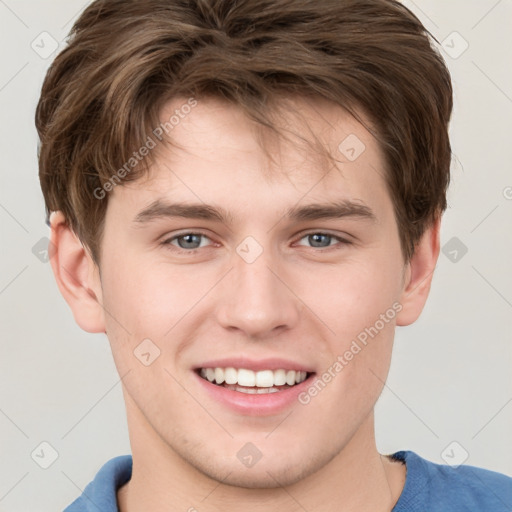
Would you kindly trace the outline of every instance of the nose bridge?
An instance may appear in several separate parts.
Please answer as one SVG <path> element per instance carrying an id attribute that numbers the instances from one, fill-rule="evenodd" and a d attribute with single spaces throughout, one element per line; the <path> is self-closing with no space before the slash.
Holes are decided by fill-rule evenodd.
<path id="1" fill-rule="evenodd" d="M 224 327 L 241 329 L 247 335 L 253 337 L 269 334 L 278 327 L 283 328 L 292 326 L 299 320 L 298 305 L 293 295 L 281 281 L 276 270 L 279 266 L 277 260 L 278 256 L 271 251 L 256 247 L 253 241 L 247 240 L 237 247 L 237 252 L 233 255 L 232 268 L 223 291 L 222 304 L 219 310 L 219 320 Z"/>

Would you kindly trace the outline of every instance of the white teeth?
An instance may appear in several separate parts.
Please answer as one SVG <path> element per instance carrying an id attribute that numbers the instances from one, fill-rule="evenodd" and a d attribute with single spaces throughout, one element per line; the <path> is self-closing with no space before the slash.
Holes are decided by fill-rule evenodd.
<path id="1" fill-rule="evenodd" d="M 236 369 L 231 367 L 229 367 L 224 370 L 224 376 L 226 384 L 236 384 L 238 379 L 238 373 Z"/>
<path id="2" fill-rule="evenodd" d="M 256 383 L 255 381 L 256 386 L 261 388 L 272 387 L 274 384 L 274 375 L 272 371 L 270 370 L 266 370 L 264 371 L 260 371 L 256 373 Z"/>
<path id="3" fill-rule="evenodd" d="M 299 383 L 305 380 L 307 375 L 307 372 L 299 371 L 297 373 L 296 371 L 295 382 L 295 383 Z"/>
<path id="4" fill-rule="evenodd" d="M 224 382 L 225 378 L 223 370 L 220 368 L 215 368 L 214 372 L 215 378 L 215 380 L 217 384 L 221 384 Z"/>
<path id="5" fill-rule="evenodd" d="M 266 388 L 250 387 L 246 387 L 235 385 L 227 385 L 226 388 L 236 391 L 248 394 L 267 394 L 281 391 L 276 387 Z"/>
<path id="6" fill-rule="evenodd" d="M 256 376 L 254 371 L 245 369 L 239 369 L 238 372 L 238 383 L 240 386 L 253 387 L 256 385 Z"/>
<path id="7" fill-rule="evenodd" d="M 281 369 L 273 372 L 274 374 L 274 385 L 278 386 L 281 385 L 285 385 L 286 383 L 286 371 Z"/>
<path id="8" fill-rule="evenodd" d="M 217 367 L 215 368 L 203 368 L 199 371 L 201 376 L 211 382 L 215 381 L 218 385 L 225 383 L 226 387 L 235 387 L 242 386 L 246 388 L 261 388 L 254 391 L 258 393 L 263 393 L 275 386 L 284 386 L 286 383 L 289 387 L 302 382 L 307 378 L 307 372 L 303 371 L 287 370 L 282 369 L 274 370 L 264 370 L 255 372 L 251 370 L 242 368 L 236 369 L 232 367 L 224 368 Z"/>

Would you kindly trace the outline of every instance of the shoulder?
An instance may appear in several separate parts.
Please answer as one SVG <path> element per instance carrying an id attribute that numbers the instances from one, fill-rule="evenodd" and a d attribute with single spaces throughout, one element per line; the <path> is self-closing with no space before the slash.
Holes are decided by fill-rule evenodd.
<path id="1" fill-rule="evenodd" d="M 500 473 L 468 465 L 462 465 L 455 467 L 434 463 L 423 458 L 411 451 L 401 451 L 390 456 L 394 459 L 405 463 L 407 470 L 404 488 L 393 512 L 424 510 L 450 512 L 492 511 L 497 512 L 510 512 L 512 505 L 512 478 Z"/>
<path id="2" fill-rule="evenodd" d="M 123 455 L 111 459 L 102 466 L 92 481 L 86 487 L 80 497 L 79 497 L 64 510 L 64 512 L 96 512 L 100 510 L 103 512 L 118 512 L 117 501 L 117 490 L 131 478 L 132 466 L 132 459 L 131 455 Z"/>

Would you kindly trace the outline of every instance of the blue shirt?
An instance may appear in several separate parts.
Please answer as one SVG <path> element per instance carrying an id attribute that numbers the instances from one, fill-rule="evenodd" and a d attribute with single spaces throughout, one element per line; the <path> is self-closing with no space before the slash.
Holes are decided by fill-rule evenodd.
<path id="1" fill-rule="evenodd" d="M 456 468 L 431 462 L 410 451 L 400 451 L 392 455 L 393 458 L 406 464 L 406 480 L 401 496 L 391 512 L 510 512 L 512 508 L 512 478 L 499 473 L 467 465 L 462 465 Z M 63 512 L 119 512 L 115 492 L 131 478 L 132 458 L 129 454 L 110 459 L 99 471 L 92 482 L 86 487 L 82 495 L 66 508 Z"/>

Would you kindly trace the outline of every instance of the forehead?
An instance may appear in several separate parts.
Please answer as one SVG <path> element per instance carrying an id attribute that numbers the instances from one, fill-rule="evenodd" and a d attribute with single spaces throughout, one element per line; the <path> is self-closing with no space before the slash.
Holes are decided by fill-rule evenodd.
<path id="1" fill-rule="evenodd" d="M 173 144 L 157 141 L 154 162 L 144 177 L 116 188 L 110 199 L 115 203 L 121 200 L 126 208 L 133 209 L 154 201 L 156 196 L 210 203 L 209 199 L 249 210 L 256 204 L 264 205 L 295 203 L 300 200 L 315 202 L 327 200 L 347 199 L 373 203 L 376 210 L 385 208 L 388 201 L 384 178 L 384 160 L 378 143 L 368 130 L 348 113 L 326 100 L 296 97 L 288 97 L 269 106 L 269 116 L 283 136 L 277 136 L 275 132 L 252 121 L 239 106 L 217 99 L 198 99 L 193 108 L 184 107 L 191 104 L 187 98 L 176 98 L 166 104 L 160 113 L 160 131 L 167 132 Z"/>
<path id="2" fill-rule="evenodd" d="M 230 102 L 213 97 L 197 101 L 193 110 L 187 107 L 188 99 L 180 98 L 168 102 L 160 112 L 161 129 L 165 127 L 175 147 L 191 150 L 197 155 L 213 154 L 220 147 L 239 153 L 241 159 L 245 155 L 263 152 L 269 161 L 262 169 L 269 168 L 268 178 L 307 166 L 309 171 L 323 173 L 335 164 L 347 164 L 355 161 L 360 154 L 368 149 L 370 154 L 379 151 L 378 145 L 366 128 L 345 110 L 322 98 L 295 95 L 285 96 L 281 95 L 270 99 L 263 113 L 275 130 L 251 120 L 242 108 Z M 366 117 L 358 112 L 366 125 L 370 125 Z M 186 155 L 177 153 L 178 158 Z M 169 146 L 163 146 L 169 151 Z M 381 155 L 375 155 L 379 160 Z"/>

